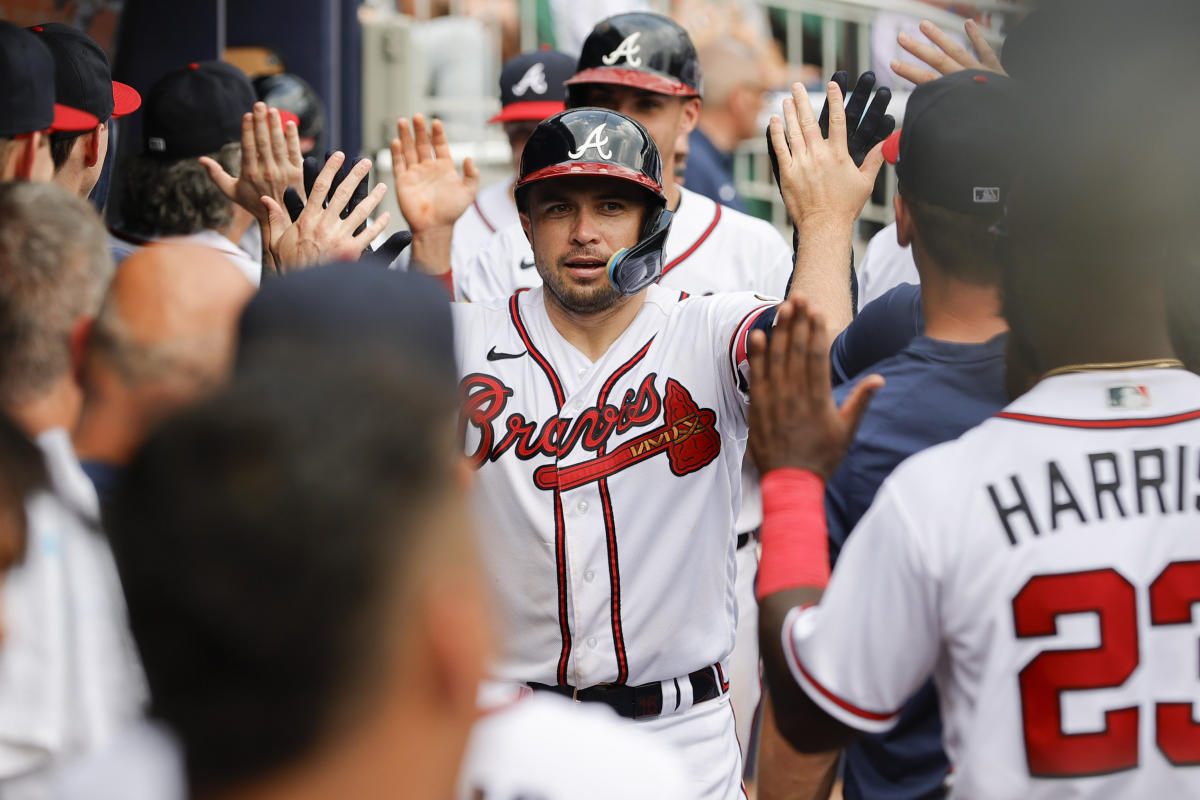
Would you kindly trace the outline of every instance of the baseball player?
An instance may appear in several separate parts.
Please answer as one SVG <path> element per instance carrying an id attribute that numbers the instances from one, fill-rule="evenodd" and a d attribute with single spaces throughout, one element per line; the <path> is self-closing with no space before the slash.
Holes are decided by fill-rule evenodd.
<path id="1" fill-rule="evenodd" d="M 745 338 L 752 327 L 769 325 L 775 302 L 748 292 L 699 297 L 655 284 L 663 266 L 662 247 L 672 225 L 656 147 L 644 128 L 618 112 L 583 107 L 544 121 L 528 142 L 515 195 L 543 285 L 496 304 L 456 304 L 456 345 L 465 403 L 463 425 L 467 456 L 477 470 L 484 545 L 505 633 L 496 678 L 588 702 L 603 702 L 681 747 L 694 797 L 729 798 L 739 794 L 740 756 L 728 703 L 727 660 L 734 640 L 734 518 L 740 502 L 746 399 L 742 389 Z M 435 124 L 432 148 L 422 126 L 401 142 L 400 192 L 414 235 L 414 263 L 448 252 L 446 228 L 430 209 L 449 216 L 470 201 L 470 190 L 453 170 L 442 129 Z M 831 135 L 824 141 L 808 108 L 816 169 L 838 181 L 836 204 L 864 202 L 881 161 L 878 148 L 860 171 L 846 153 L 845 118 L 837 85 L 830 85 Z M 813 229 L 814 242 L 831 243 L 831 229 Z"/>
<path id="2" fill-rule="evenodd" d="M 596 106 L 620 111 L 644 125 L 650 133 L 669 172 L 673 166 L 679 139 L 685 139 L 698 123 L 703 85 L 699 59 L 688 34 L 670 18 L 648 13 L 628 13 L 614 16 L 597 24 L 585 42 L 575 73 L 567 82 L 567 103 L 569 107 Z M 675 215 L 664 246 L 661 286 L 694 294 L 730 291 L 753 291 L 770 297 L 783 297 L 792 268 L 792 256 L 785 240 L 771 225 L 680 186 L 672 179 L 663 183 L 668 207 Z M 735 525 L 738 541 L 740 636 L 735 661 L 734 696 L 739 725 L 739 740 L 748 748 L 760 692 L 753 591 L 757 554 L 755 534 L 760 519 L 754 470 L 748 466 L 742 490 L 743 506 Z M 519 223 L 499 229 L 462 272 L 455 258 L 454 284 L 459 297 L 476 301 L 508 298 L 516 289 L 541 285 L 531 247 Z M 455 229 L 454 251 L 460 253 L 458 224 Z"/>
<path id="3" fill-rule="evenodd" d="M 833 579 L 811 566 L 825 563 L 821 481 L 831 473 L 862 408 L 836 409 L 829 394 L 824 327 L 781 308 L 773 342 L 751 341 L 752 449 L 762 469 L 765 513 L 760 574 L 762 648 L 780 729 L 799 749 L 829 749 L 862 733 L 888 730 L 901 704 L 931 674 L 937 685 L 954 781 L 952 796 L 971 798 L 1194 797 L 1200 795 L 1200 726 L 1196 725 L 1197 641 L 1193 608 L 1200 598 L 1200 541 L 1196 536 L 1200 378 L 1184 371 L 1172 348 L 1163 299 L 1169 264 L 1194 252 L 1194 228 L 1182 223 L 1181 201 L 1194 190 L 1174 156 L 1195 138 L 1200 122 L 1194 113 L 1157 128 L 1139 118 L 1113 119 L 1106 92 L 1132 91 L 1143 82 L 1105 61 L 1113 46 L 1123 46 L 1154 74 L 1192 74 L 1197 52 L 1185 44 L 1200 24 L 1194 3 L 1065 3 L 1049 11 L 1078 40 L 1045 57 L 1068 66 L 1037 86 L 1027 86 L 1023 184 L 1009 205 L 1004 311 L 1011 326 L 1008 370 L 1032 374 L 1032 388 L 978 428 L 906 460 L 885 483 L 843 550 Z M 1143 145 L 1098 177 L 1093 154 L 1114 151 L 1140 134 Z M 1149 107 L 1169 100 L 1170 90 L 1150 87 L 1137 96 Z M 1071 118 L 1078 135 L 1064 139 L 1052 121 Z M 1087 78 L 1106 88 L 1105 96 L 1075 91 Z"/>

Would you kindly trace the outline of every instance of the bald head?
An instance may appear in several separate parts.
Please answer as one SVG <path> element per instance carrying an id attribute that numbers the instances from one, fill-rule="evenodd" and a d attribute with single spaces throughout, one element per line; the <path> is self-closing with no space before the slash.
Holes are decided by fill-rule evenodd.
<path id="1" fill-rule="evenodd" d="M 704 108 L 717 108 L 725 106 L 734 90 L 741 86 L 755 86 L 760 93 L 765 87 L 765 77 L 763 59 L 749 46 L 733 38 L 719 38 L 705 46 L 699 52 L 705 88 Z"/>
<path id="2" fill-rule="evenodd" d="M 211 248 L 178 244 L 161 244 L 145 248 L 123 262 L 104 301 L 91 338 L 88 362 L 89 373 L 95 368 L 111 370 L 129 389 L 154 387 L 189 399 L 224 380 L 233 359 L 237 318 L 254 290 L 237 267 Z"/>

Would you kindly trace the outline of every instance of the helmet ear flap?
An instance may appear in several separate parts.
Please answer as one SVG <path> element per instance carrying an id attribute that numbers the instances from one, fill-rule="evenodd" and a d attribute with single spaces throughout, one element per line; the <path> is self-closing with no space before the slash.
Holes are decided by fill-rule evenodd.
<path id="1" fill-rule="evenodd" d="M 624 295 L 633 295 L 660 279 L 663 269 L 663 250 L 674 214 L 663 205 L 651 209 L 643 229 L 641 239 L 632 247 L 619 250 L 613 254 L 608 263 L 608 275 L 615 288 Z"/>

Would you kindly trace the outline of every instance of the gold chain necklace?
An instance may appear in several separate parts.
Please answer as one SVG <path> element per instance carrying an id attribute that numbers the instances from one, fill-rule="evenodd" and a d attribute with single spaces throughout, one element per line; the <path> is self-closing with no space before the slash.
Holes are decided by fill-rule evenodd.
<path id="1" fill-rule="evenodd" d="M 1044 373 L 1039 380 L 1061 374 L 1098 371 L 1119 371 L 1139 369 L 1162 369 L 1183 368 L 1184 364 L 1180 359 L 1173 358 L 1165 359 L 1151 359 L 1117 362 L 1104 362 L 1073 364 L 1064 365 L 1050 370 Z"/>

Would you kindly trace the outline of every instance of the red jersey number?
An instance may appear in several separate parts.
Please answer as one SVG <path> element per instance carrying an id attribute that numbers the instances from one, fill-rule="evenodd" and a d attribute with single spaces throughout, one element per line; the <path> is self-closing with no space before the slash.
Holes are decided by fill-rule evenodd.
<path id="1" fill-rule="evenodd" d="M 1119 687 L 1132 675 L 1139 661 L 1136 588 L 1113 568 L 1031 578 L 1013 600 L 1014 627 L 1018 638 L 1053 636 L 1057 633 L 1057 617 L 1068 614 L 1095 613 L 1099 619 L 1100 643 L 1096 648 L 1045 651 L 1029 662 L 1019 675 L 1024 737 L 1030 774 L 1041 777 L 1077 777 L 1109 773 L 1134 768 L 1138 763 L 1138 733 L 1140 710 L 1136 706 L 1106 711 L 1104 728 L 1096 732 L 1070 734 L 1062 732 L 1061 697 L 1062 692 Z M 1150 586 L 1150 616 L 1153 625 L 1191 624 L 1193 603 L 1200 603 L 1200 562 L 1178 562 L 1168 565 Z M 1200 726 L 1194 722 L 1191 702 L 1156 703 L 1156 741 L 1163 754 L 1175 765 L 1200 765 Z"/>

